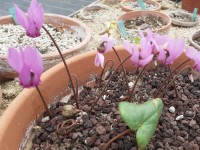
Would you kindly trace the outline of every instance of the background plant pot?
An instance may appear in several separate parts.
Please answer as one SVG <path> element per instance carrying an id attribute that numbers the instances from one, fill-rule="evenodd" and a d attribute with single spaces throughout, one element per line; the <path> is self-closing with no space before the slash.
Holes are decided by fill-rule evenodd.
<path id="1" fill-rule="evenodd" d="M 182 9 L 184 9 L 190 12 L 193 12 L 194 10 L 194 8 L 198 8 L 198 14 L 200 14 L 200 10 L 199 12 L 200 8 L 200 0 L 182 0 Z"/>
<path id="2" fill-rule="evenodd" d="M 20 94 L 10 105 L 4 113 L 0 119 L 1 126 L 0 127 L 0 150 L 12 150 L 19 149 L 20 144 L 25 135 L 28 127 L 33 120 L 35 120 L 35 117 L 40 114 L 44 109 L 43 105 L 37 92 L 35 89 L 24 89 Z M 64 67 L 65 66 L 61 63 L 46 71 L 42 76 L 42 84 L 38 87 L 40 88 L 45 99 L 47 103 L 58 100 L 66 93 L 66 87 L 68 80 Z M 94 65 L 94 61 L 96 53 L 96 51 L 91 51 L 71 58 L 66 61 L 69 66 L 71 73 L 77 75 L 79 78 L 79 82 L 80 86 L 90 80 L 91 75 L 98 73 L 103 69 Z M 119 63 L 113 51 L 109 51 L 105 56 L 106 60 L 110 59 L 114 60 L 115 68 Z M 126 51 L 121 47 L 115 47 L 120 56 L 122 60 L 130 54 Z M 183 53 L 175 62 L 172 67 L 176 67 L 178 64 L 186 59 L 186 57 Z M 125 68 L 129 71 L 135 69 L 132 64 L 130 60 L 124 64 Z M 149 65 L 149 69 L 154 66 L 152 62 L 152 65 Z"/>
<path id="3" fill-rule="evenodd" d="M 71 26 L 75 26 L 79 27 L 85 31 L 86 35 L 84 40 L 79 44 L 72 48 L 68 49 L 62 51 L 64 57 L 66 57 L 66 58 L 76 53 L 85 48 L 86 44 L 87 45 L 91 38 L 91 32 L 89 28 L 84 24 L 74 19 L 60 15 L 52 14 L 45 14 L 45 23 L 47 24 L 51 24 L 55 26 L 61 26 L 61 25 L 65 28 L 70 28 Z M 16 73 L 7 63 L 7 56 L 3 55 L 0 55 L 0 76 L 3 77 L 8 78 L 12 78 L 16 77 Z M 42 54 L 42 57 L 44 65 L 44 70 L 46 70 L 50 68 L 61 61 L 60 56 L 58 52 L 51 52 L 47 54 Z M 4 17 L 0 17 L 0 23 L 1 25 L 6 24 L 12 24 L 14 23 L 12 18 L 10 17 L 12 16 L 2 16 Z"/>
<path id="4" fill-rule="evenodd" d="M 111 8 L 108 6 L 101 4 L 97 4 L 93 5 L 86 7 L 81 10 L 79 15 L 80 17 L 81 18 L 87 20 L 93 20 L 97 18 L 92 18 L 91 16 L 87 16 L 87 13 L 93 13 L 93 14 L 98 11 L 102 10 L 106 10 L 111 11 Z"/>
<path id="5" fill-rule="evenodd" d="M 192 21 L 192 14 L 191 13 L 181 12 L 177 12 L 179 11 L 170 13 L 170 17 L 172 18 L 172 24 L 179 26 L 186 27 L 190 27 L 195 26 L 199 24 L 199 21 L 198 16 L 195 21 Z M 190 23 L 189 21 L 183 21 L 173 18 L 173 14 L 175 14 L 186 17 L 187 18 L 191 18 L 191 19 Z"/>
<path id="6" fill-rule="evenodd" d="M 154 16 L 161 17 L 166 23 L 167 24 L 163 27 L 155 30 L 151 30 L 154 32 L 168 32 L 169 28 L 170 30 L 171 22 L 172 22 L 170 17 L 167 15 L 163 13 L 155 11 L 147 11 L 143 10 L 145 11 L 139 11 L 129 12 L 123 15 L 118 18 L 118 21 L 121 20 L 125 22 L 127 20 L 136 19 L 138 17 L 142 17 L 152 15 L 156 15 Z"/>
<path id="7" fill-rule="evenodd" d="M 125 2 L 136 2 L 139 0 L 122 0 L 120 3 L 120 8 L 121 6 L 122 10 L 130 12 L 128 11 L 138 11 L 136 10 L 135 10 L 129 7 L 125 6 L 124 5 Z M 161 5 L 157 2 L 153 0 L 144 0 L 144 2 L 148 4 L 152 4 L 156 6 L 157 7 L 151 10 L 152 11 L 157 11 L 161 10 Z"/>
<path id="8" fill-rule="evenodd" d="M 200 38 L 200 30 L 198 31 L 194 33 L 193 33 L 191 37 L 189 37 L 189 41 L 191 45 L 200 51 L 200 46 L 195 42 L 194 41 L 195 39 Z"/>

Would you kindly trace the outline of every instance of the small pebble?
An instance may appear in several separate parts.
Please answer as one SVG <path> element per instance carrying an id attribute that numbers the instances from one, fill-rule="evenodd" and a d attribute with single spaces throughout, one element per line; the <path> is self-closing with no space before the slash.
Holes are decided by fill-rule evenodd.
<path id="1" fill-rule="evenodd" d="M 176 117 L 176 119 L 177 121 L 183 119 L 185 117 L 182 115 L 180 115 Z"/>
<path id="2" fill-rule="evenodd" d="M 45 123 L 49 121 L 50 119 L 50 117 L 48 116 L 44 117 L 46 118 L 42 118 L 42 122 Z"/>
<path id="3" fill-rule="evenodd" d="M 133 88 L 134 84 L 133 82 L 129 82 L 128 85 L 130 88 Z"/>
<path id="4" fill-rule="evenodd" d="M 174 113 L 175 111 L 175 107 L 171 106 L 169 109 L 169 112 Z"/>

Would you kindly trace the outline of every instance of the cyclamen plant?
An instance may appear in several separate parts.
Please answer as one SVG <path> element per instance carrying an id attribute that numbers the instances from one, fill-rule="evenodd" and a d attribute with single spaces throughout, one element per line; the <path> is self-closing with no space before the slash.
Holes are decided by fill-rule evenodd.
<path id="1" fill-rule="evenodd" d="M 121 137 L 121 136 L 125 135 L 131 131 L 136 131 L 136 138 L 139 150 L 142 150 L 146 148 L 155 132 L 162 110 L 164 106 L 162 100 L 158 97 L 162 97 L 163 92 L 162 91 L 163 89 L 169 87 L 173 82 L 177 97 L 179 96 L 174 82 L 178 75 L 184 70 L 188 69 L 191 73 L 189 78 L 193 80 L 192 74 L 193 70 L 200 72 L 200 52 L 190 46 L 186 47 L 186 49 L 184 52 L 185 46 L 185 42 L 183 38 L 177 40 L 173 39 L 166 35 L 159 35 L 147 29 L 145 37 L 142 31 L 139 31 L 140 39 L 141 37 L 139 46 L 135 44 L 131 44 L 128 40 L 123 41 L 124 48 L 128 51 L 130 55 L 122 61 L 116 68 L 111 75 L 108 81 L 99 96 L 95 101 L 90 110 L 92 109 L 106 90 L 106 88 L 112 80 L 113 76 L 125 62 L 129 59 L 131 59 L 132 63 L 138 70 L 141 68 L 141 70 L 135 82 L 131 92 L 128 98 L 128 102 L 119 102 L 119 110 L 122 118 L 127 125 L 130 129 L 125 131 L 111 139 L 106 145 L 105 143 L 104 149 L 108 149 L 109 145 L 114 141 Z M 157 61 L 165 65 L 169 68 L 170 74 L 161 85 L 159 89 L 155 94 L 154 99 L 148 100 L 142 104 L 137 104 L 130 101 L 135 101 L 132 97 L 138 81 L 142 76 L 145 69 L 151 61 L 156 61 L 155 66 L 157 66 Z M 181 63 L 172 71 L 170 67 L 183 52 L 189 59 Z M 195 63 L 193 67 L 187 66 L 185 67 L 177 73 L 176 72 L 184 65 L 191 60 Z M 104 60 L 103 61 L 98 63 L 102 65 Z M 118 59 L 119 55 L 115 53 Z M 112 49 L 115 51 L 114 46 Z M 103 70 L 105 69 L 104 65 Z M 172 80 L 170 80 L 170 76 Z M 166 81 L 170 81 L 169 83 Z M 96 60 L 95 63 L 96 66 Z"/>
<path id="2" fill-rule="evenodd" d="M 185 43 L 183 38 L 177 40 L 173 39 L 166 35 L 159 35 L 148 30 L 147 31 L 146 37 L 142 31 L 139 32 L 140 38 L 140 42 L 139 46 L 131 43 L 127 40 L 123 42 L 124 49 L 128 51 L 130 55 L 126 58 L 123 61 L 115 48 L 115 40 L 107 36 L 109 35 L 104 35 L 102 42 L 98 48 L 94 63 L 97 66 L 101 66 L 104 70 L 109 61 L 113 62 L 112 60 L 108 60 L 104 66 L 104 54 L 111 50 L 113 50 L 120 64 L 112 71 L 108 81 L 97 98 L 95 100 L 88 112 L 90 112 L 105 92 L 112 79 L 119 69 L 122 68 L 128 91 L 127 97 L 128 102 L 119 102 L 119 110 L 124 121 L 130 129 L 127 130 L 116 136 L 107 143 L 105 144 L 104 149 L 107 149 L 110 144 L 115 140 L 131 131 L 136 131 L 136 138 L 139 149 L 142 150 L 148 145 L 156 129 L 163 107 L 163 103 L 161 99 L 164 88 L 169 86 L 173 83 L 176 91 L 176 87 L 174 81 L 181 72 L 186 69 L 200 71 L 200 52 L 191 47 L 187 47 L 185 51 L 183 51 L 185 47 Z M 52 117 L 51 112 L 50 112 L 39 88 L 41 82 L 40 78 L 43 71 L 43 64 L 41 56 L 37 49 L 29 45 L 24 48 L 20 47 L 19 49 L 9 47 L 8 60 L 9 65 L 18 72 L 20 83 L 24 88 L 28 88 L 35 87 L 39 94 L 49 116 Z M 40 31 L 43 28 L 52 40 L 58 51 L 64 64 L 68 76 L 70 81 L 76 104 L 77 109 L 79 109 L 77 80 L 76 75 L 71 75 L 60 49 L 55 40 L 44 26 L 44 14 L 42 5 L 37 2 L 37 0 L 32 0 L 32 1 L 26 15 L 16 4 L 15 6 L 17 22 L 26 30 L 26 35 L 33 38 L 41 36 Z M 148 100 L 142 104 L 133 103 L 134 100 L 132 96 L 139 80 L 142 76 L 145 69 L 153 60 L 157 66 L 157 61 L 169 67 L 170 74 L 161 85 L 155 94 L 154 99 Z M 132 88 L 129 88 L 128 81 L 126 74 L 126 71 L 123 65 L 129 59 L 131 60 L 133 65 L 137 67 L 137 72 L 141 69 Z M 181 63 L 172 71 L 170 67 L 183 52 L 189 59 Z M 195 63 L 192 69 L 188 66 L 185 67 L 177 73 L 178 70 L 184 65 L 191 60 Z M 72 80 L 72 77 L 76 78 L 76 91 Z M 190 77 L 192 80 L 192 71 Z"/>

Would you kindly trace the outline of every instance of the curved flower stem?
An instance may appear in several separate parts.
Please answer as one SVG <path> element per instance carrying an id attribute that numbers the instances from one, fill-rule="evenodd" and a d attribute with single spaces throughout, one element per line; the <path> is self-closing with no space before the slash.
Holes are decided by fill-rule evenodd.
<path id="1" fill-rule="evenodd" d="M 131 92 L 131 97 L 133 95 L 134 91 L 139 80 L 142 76 L 144 71 L 148 65 L 144 66 L 144 67 L 139 74 L 135 82 Z"/>
<path id="2" fill-rule="evenodd" d="M 130 132 L 132 131 L 129 129 L 126 130 L 114 137 L 110 140 L 103 146 L 103 150 L 107 150 L 110 144 L 121 137 L 129 133 Z"/>
<path id="3" fill-rule="evenodd" d="M 55 40 L 47 29 L 43 26 L 42 27 L 49 36 L 52 41 L 57 49 L 63 62 L 68 75 L 69 79 L 71 83 L 72 89 L 75 96 L 75 90 L 72 80 L 69 69 L 66 63 L 61 51 Z M 77 109 L 79 109 L 79 106 L 76 105 Z"/>
<path id="4" fill-rule="evenodd" d="M 185 67 L 178 72 L 175 77 L 171 78 L 174 79 L 169 83 L 167 85 L 165 89 L 167 89 L 173 82 L 174 84 L 174 82 L 178 76 L 179 74 L 180 76 L 180 72 L 181 73 L 185 70 L 191 68 L 190 66 L 187 66 Z M 159 95 L 162 96 L 163 95 L 165 91 L 164 91 Z"/>
<path id="5" fill-rule="evenodd" d="M 44 106 L 45 106 L 46 111 L 50 118 L 52 118 L 52 116 L 48 108 L 43 96 L 38 86 L 36 86 L 36 89 L 39 95 L 40 96 Z"/>
<path id="6" fill-rule="evenodd" d="M 108 81 L 102 90 L 102 91 L 98 97 L 96 99 L 92 105 L 88 112 L 91 111 L 101 97 L 104 93 L 112 79 L 114 75 L 119 69 L 131 56 L 132 55 L 129 56 L 120 63 L 112 74 Z"/>
<path id="7" fill-rule="evenodd" d="M 176 86 L 175 82 L 173 82 L 174 90 L 175 88 L 176 97 L 179 98 L 179 94 L 177 89 Z M 171 75 L 172 71 L 170 65 L 168 65 L 168 69 L 169 69 Z M 173 78 L 173 75 L 170 76 Z"/>
<path id="8" fill-rule="evenodd" d="M 76 85 L 75 83 L 76 89 L 76 95 L 75 93 L 74 97 L 76 103 L 77 109 L 79 108 L 78 95 L 78 79 L 76 75 L 72 74 L 71 76 L 75 78 Z"/>
<path id="9" fill-rule="evenodd" d="M 128 81 L 126 74 L 126 71 L 123 65 L 122 64 L 122 68 L 124 75 L 125 81 L 127 86 L 129 98 L 129 103 L 131 100 L 131 93 L 129 88 Z M 112 48 L 116 55 L 120 63 L 122 62 L 120 57 L 115 48 L 113 46 Z"/>
<path id="10" fill-rule="evenodd" d="M 169 76 L 166 77 L 166 78 L 160 87 L 157 91 L 154 97 L 156 98 L 158 95 L 160 91 L 161 93 L 161 91 L 165 85 L 165 84 L 175 71 L 177 70 L 185 64 L 191 60 L 189 59 L 187 59 L 187 60 L 177 66 L 169 75 Z"/>
<path id="11" fill-rule="evenodd" d="M 112 68 L 114 64 L 113 60 L 108 60 L 105 64 L 100 76 L 102 80 L 102 77 L 106 67 L 110 61 L 112 63 L 111 68 Z"/>

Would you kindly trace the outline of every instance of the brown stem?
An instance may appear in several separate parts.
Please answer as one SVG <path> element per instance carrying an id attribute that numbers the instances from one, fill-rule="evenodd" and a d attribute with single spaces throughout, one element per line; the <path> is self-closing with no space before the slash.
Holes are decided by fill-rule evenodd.
<path id="1" fill-rule="evenodd" d="M 169 88 L 170 85 L 175 82 L 175 81 L 178 76 L 179 74 L 180 76 L 180 73 L 189 68 L 192 68 L 189 66 L 187 66 L 185 67 L 178 72 L 175 77 L 171 78 L 174 79 L 169 83 L 167 85 L 165 89 Z M 162 96 L 163 95 L 165 91 L 163 91 L 160 96 Z"/>
<path id="2" fill-rule="evenodd" d="M 144 66 L 144 67 L 141 71 L 137 77 L 136 81 L 135 82 L 131 92 L 131 97 L 133 95 L 134 91 L 139 80 L 142 76 L 144 71 L 148 65 Z"/>
<path id="3" fill-rule="evenodd" d="M 76 89 L 76 95 L 75 93 L 74 97 L 76 104 L 77 109 L 79 109 L 78 95 L 78 79 L 76 75 L 72 74 L 71 76 L 75 78 L 76 85 L 75 83 L 76 87 L 75 85 Z"/>
<path id="4" fill-rule="evenodd" d="M 103 150 L 107 150 L 110 144 L 121 137 L 129 133 L 130 132 L 132 131 L 129 129 L 126 130 L 114 137 L 110 140 L 104 145 Z"/>
<path id="5" fill-rule="evenodd" d="M 131 55 L 129 56 L 120 63 L 112 74 L 108 81 L 102 90 L 102 91 L 95 101 L 94 102 L 89 110 L 90 112 L 96 104 L 100 98 L 104 93 L 109 84 L 112 79 L 114 75 L 122 65 L 123 64 L 131 57 Z"/>
<path id="6" fill-rule="evenodd" d="M 129 88 L 127 76 L 126 75 L 126 71 L 123 65 L 121 66 L 124 74 L 125 81 L 127 86 L 129 98 L 129 101 L 131 101 L 131 93 Z M 122 62 L 120 57 L 115 48 L 113 46 L 112 48 L 116 55 L 120 63 Z"/>
<path id="7" fill-rule="evenodd" d="M 52 116 L 48 108 L 43 96 L 38 86 L 36 86 L 36 89 L 39 95 L 40 96 L 44 106 L 45 106 L 45 108 L 50 118 L 52 118 Z"/>
<path id="8" fill-rule="evenodd" d="M 72 89 L 75 96 L 75 90 L 72 80 L 69 69 L 66 63 L 61 51 L 55 40 L 47 29 L 43 26 L 42 27 L 48 35 L 54 44 L 58 51 L 63 62 L 68 75 L 69 79 L 71 83 Z M 79 109 L 78 106 L 77 108 Z"/>
<path id="9" fill-rule="evenodd" d="M 160 92 L 163 88 L 163 87 L 168 80 L 174 72 L 184 65 L 185 64 L 191 60 L 189 59 L 180 64 L 171 72 L 169 76 L 167 76 L 167 77 L 157 91 L 155 95 L 155 99 L 158 95 L 159 92 L 160 94 Z"/>
<path id="10" fill-rule="evenodd" d="M 114 64 L 113 60 L 108 60 L 105 64 L 102 71 L 100 76 L 102 80 L 102 78 L 103 74 L 105 70 L 105 69 L 109 62 L 112 62 L 111 68 L 112 68 Z"/>
<path id="11" fill-rule="evenodd" d="M 176 97 L 179 98 L 178 90 L 177 90 L 175 82 L 173 82 L 174 90 L 175 88 Z M 170 72 L 170 75 L 172 71 L 170 65 L 168 65 L 168 68 Z M 173 78 L 173 75 L 170 76 Z"/>

